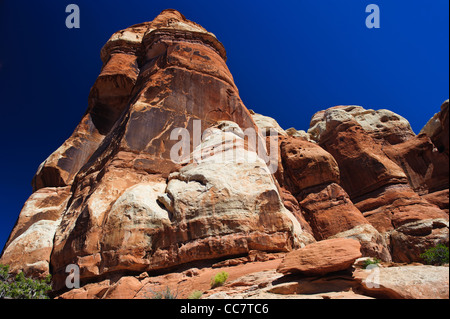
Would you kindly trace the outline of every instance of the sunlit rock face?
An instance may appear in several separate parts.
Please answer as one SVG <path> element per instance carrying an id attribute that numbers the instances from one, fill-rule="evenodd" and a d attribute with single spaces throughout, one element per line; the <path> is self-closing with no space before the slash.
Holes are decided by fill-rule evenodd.
<path id="1" fill-rule="evenodd" d="M 445 140 L 440 134 L 448 125 L 448 102 L 442 106 L 442 112 L 436 117 L 443 118 L 439 128 L 423 130 L 438 133 L 430 133 L 435 141 L 425 134 L 415 135 L 406 119 L 390 111 L 385 110 L 375 111 L 356 106 L 340 106 L 319 112 L 313 116 L 309 133 L 314 137 L 317 143 L 332 155 L 339 165 L 340 173 L 340 184 L 349 195 L 351 200 L 364 216 L 385 238 L 394 261 L 404 262 L 421 261 L 420 252 L 441 243 L 448 244 L 448 215 L 448 156 L 444 147 L 438 148 L 434 143 L 445 145 Z"/>
<path id="2" fill-rule="evenodd" d="M 359 106 L 337 106 L 314 114 L 308 131 L 285 130 L 272 118 L 249 111 L 244 105 L 226 63 L 226 51 L 216 36 L 174 10 L 165 10 L 151 22 L 139 24 L 113 34 L 101 51 L 102 69 L 89 94 L 87 110 L 72 135 L 40 165 L 32 181 L 33 193 L 25 204 L 3 250 L 0 263 L 11 265 L 11 270 L 39 277 L 52 274 L 55 293 L 65 292 L 66 266 L 75 264 L 79 267 L 82 286 L 99 288 L 105 280 L 122 278 L 124 282 L 136 282 L 135 276 L 144 273 L 168 273 L 177 267 L 199 262 L 215 263 L 219 259 L 234 258 L 262 252 L 285 252 L 296 251 L 315 242 L 350 243 L 355 255 L 334 270 L 348 268 L 348 263 L 359 256 L 380 258 L 385 261 L 418 262 L 422 251 L 439 243 L 448 244 L 448 100 L 418 136 L 413 132 L 407 120 L 388 110 L 367 110 Z M 318 256 L 327 256 L 331 252 L 319 250 Z M 313 255 L 313 266 L 321 262 Z"/>
<path id="3" fill-rule="evenodd" d="M 15 271 L 24 270 L 28 273 L 43 275 L 51 272 L 56 290 L 64 288 L 67 264 L 78 264 L 82 282 L 96 280 L 110 274 L 163 270 L 190 262 L 245 254 L 252 250 L 277 252 L 290 250 L 315 240 L 308 234 L 304 234 L 298 221 L 284 206 L 274 179 L 265 161 L 257 154 L 258 146 L 250 147 L 245 135 L 250 130 L 254 131 L 253 141 L 260 140 L 260 132 L 242 101 L 227 66 L 225 49 L 215 36 L 174 10 L 165 10 L 152 22 L 140 24 L 115 33 L 100 52 L 104 66 L 89 95 L 89 108 L 71 137 L 41 165 L 33 181 L 34 193 L 24 208 L 3 253 L 2 261 L 12 264 Z M 181 128 L 190 133 L 187 142 L 190 165 L 173 160 L 173 151 L 180 139 L 172 134 Z M 18 256 L 24 247 L 30 252 L 26 258 Z M 192 133 L 197 128 L 201 139 L 196 141 Z M 39 211 L 31 212 L 38 205 Z M 209 128 L 208 134 L 200 135 Z"/>

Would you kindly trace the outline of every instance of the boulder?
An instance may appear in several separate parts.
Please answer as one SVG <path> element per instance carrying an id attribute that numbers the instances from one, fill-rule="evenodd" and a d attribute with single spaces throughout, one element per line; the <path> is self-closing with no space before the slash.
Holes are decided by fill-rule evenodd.
<path id="1" fill-rule="evenodd" d="M 330 273 L 348 269 L 352 266 L 356 259 L 360 258 L 362 255 L 360 250 L 361 246 L 359 242 L 353 239 L 341 238 L 336 238 L 322 241 L 312 244 L 300 249 L 291 252 L 287 254 L 278 268 L 277 271 L 284 274 L 302 274 L 308 276 L 324 275 Z"/>
<path id="2" fill-rule="evenodd" d="M 355 271 L 354 276 L 356 280 L 361 282 L 361 290 L 364 294 L 383 299 L 449 299 L 449 271 L 448 267 L 423 266 L 402 266 L 400 267 L 378 267 L 366 270 L 362 269 Z"/>

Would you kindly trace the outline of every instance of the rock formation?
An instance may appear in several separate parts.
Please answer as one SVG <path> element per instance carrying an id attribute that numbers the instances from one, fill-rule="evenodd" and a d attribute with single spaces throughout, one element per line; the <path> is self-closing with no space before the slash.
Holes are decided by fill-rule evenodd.
<path id="1" fill-rule="evenodd" d="M 226 50 L 214 35 L 174 10 L 165 10 L 151 22 L 135 25 L 114 34 L 101 50 L 102 69 L 90 92 L 87 110 L 71 137 L 42 163 L 32 181 L 33 193 L 24 205 L 1 256 L 0 263 L 9 264 L 14 272 L 22 271 L 36 277 L 52 274 L 55 295 L 65 292 L 66 266 L 77 264 L 83 289 L 64 293 L 66 297 L 115 298 L 139 297 L 146 277 L 169 273 L 174 269 L 202 262 L 217 265 L 231 265 L 267 253 L 288 253 L 278 269 L 285 274 L 295 269 L 308 275 L 322 275 L 349 268 L 356 258 L 371 256 L 387 261 L 406 262 L 420 261 L 420 254 L 426 249 L 439 243 L 448 243 L 448 101 L 417 137 L 407 120 L 388 110 L 373 111 L 357 106 L 338 106 L 316 113 L 312 119 L 309 131 L 283 130 L 274 119 L 247 110 L 240 98 L 238 90 L 226 65 Z M 333 264 L 323 265 L 324 255 L 335 259 Z M 303 270 L 300 260 L 309 265 Z"/>
<path id="2" fill-rule="evenodd" d="M 416 136 L 405 119 L 398 115 L 386 110 L 374 111 L 355 106 L 338 106 L 318 113 L 313 117 L 309 132 L 320 146 L 329 152 L 338 163 L 340 171 L 340 184 L 349 195 L 351 200 L 364 216 L 384 237 L 394 261 L 401 262 L 420 261 L 420 252 L 439 243 L 448 244 L 448 158 L 444 148 L 438 151 L 429 137 L 424 134 Z M 446 125 L 444 120 L 441 124 L 443 131 Z M 442 114 L 446 110 L 444 102 Z"/>
<path id="3" fill-rule="evenodd" d="M 318 242 L 292 252 L 288 253 L 276 271 L 285 274 L 301 274 L 313 276 L 316 275 L 324 275 L 329 273 L 336 272 L 350 268 L 361 255 L 361 246 L 359 242 L 353 239 L 341 238 L 337 238 Z"/>
<path id="4" fill-rule="evenodd" d="M 252 161 L 245 163 L 227 162 L 219 163 L 207 158 L 184 167 L 171 159 L 171 151 L 179 141 L 171 138 L 172 131 L 182 127 L 192 133 L 197 119 L 200 133 L 223 120 L 235 124 L 240 129 L 257 128 L 250 114 L 241 101 L 232 77 L 226 65 L 225 50 L 216 37 L 174 10 L 166 10 L 152 22 L 134 26 L 114 34 L 101 51 L 103 68 L 90 93 L 88 110 L 72 136 L 40 166 L 33 182 L 35 192 L 26 205 L 4 251 L 2 262 L 13 264 L 13 269 L 46 274 L 52 269 L 56 289 L 63 288 L 66 265 L 77 264 L 80 268 L 82 281 L 91 281 L 111 273 L 124 272 L 139 272 L 164 269 L 193 261 L 245 254 L 250 250 L 287 251 L 311 241 L 311 237 L 303 238 L 301 227 L 292 214 L 284 207 L 273 179 L 265 163 L 253 151 L 243 149 Z M 220 147 L 212 142 L 227 134 L 242 140 L 238 135 L 218 129 L 200 146 L 191 135 L 188 145 L 193 150 Z M 18 247 L 25 246 L 33 252 L 24 257 L 16 256 Z M 38 206 L 41 210 L 34 210 L 28 206 Z"/>

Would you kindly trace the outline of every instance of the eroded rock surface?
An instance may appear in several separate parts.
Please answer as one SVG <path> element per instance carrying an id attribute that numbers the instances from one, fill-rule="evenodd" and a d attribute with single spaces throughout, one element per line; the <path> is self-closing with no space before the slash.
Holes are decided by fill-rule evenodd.
<path id="1" fill-rule="evenodd" d="M 448 278 L 435 266 L 381 270 L 387 277 L 378 293 L 363 285 L 362 272 L 350 277 L 354 260 L 362 256 L 403 263 L 422 262 L 420 255 L 427 249 L 441 243 L 448 245 L 448 172 L 448 100 L 417 136 L 406 119 L 388 110 L 367 110 L 359 106 L 339 106 L 315 113 L 308 132 L 281 128 L 275 119 L 246 110 L 226 63 L 226 51 L 216 36 L 174 10 L 165 10 L 151 22 L 141 23 L 115 33 L 101 50 L 102 69 L 89 94 L 87 110 L 72 135 L 40 165 L 32 181 L 33 193 L 25 204 L 3 250 L 0 262 L 34 277 L 52 275 L 55 293 L 64 298 L 151 298 L 152 291 L 186 284 L 187 289 L 202 287 L 207 298 L 427 298 L 434 294 L 448 299 Z M 82 288 L 65 292 L 66 265 L 79 265 Z M 222 288 L 208 292 L 212 269 L 230 269 L 230 282 Z M 294 281 L 283 274 L 301 273 Z M 433 275 L 442 281 L 435 285 Z M 195 263 L 202 268 L 188 268 Z M 180 266 L 189 269 L 180 273 Z"/>
<path id="2" fill-rule="evenodd" d="M 255 132 L 254 140 L 260 139 L 261 132 L 242 102 L 227 66 L 225 49 L 214 35 L 174 10 L 164 10 L 154 21 L 137 25 L 115 33 L 102 49 L 103 68 L 91 91 L 88 110 L 73 135 L 41 165 L 33 181 L 35 192 L 27 203 L 13 232 L 1 260 L 10 263 L 15 271 L 24 270 L 33 274 L 35 268 L 42 275 L 52 270 L 55 290 L 64 289 L 67 264 L 77 264 L 80 268 L 81 281 L 85 283 L 99 280 L 112 274 L 151 271 L 166 271 L 173 267 L 191 262 L 246 254 L 251 250 L 276 252 L 292 250 L 315 240 L 309 234 L 304 234 L 298 221 L 284 206 L 274 179 L 265 160 L 256 151 L 266 146 L 249 145 L 243 134 L 250 128 Z M 173 133 L 187 132 L 187 162 L 174 160 L 174 151 L 182 136 Z M 27 248 L 28 258 L 20 258 L 20 250 Z M 39 211 L 32 211 L 36 205 L 42 206 Z"/>

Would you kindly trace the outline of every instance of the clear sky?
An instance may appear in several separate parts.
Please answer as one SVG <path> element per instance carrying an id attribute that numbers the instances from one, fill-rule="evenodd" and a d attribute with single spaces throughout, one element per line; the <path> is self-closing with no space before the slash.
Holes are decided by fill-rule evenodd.
<path id="1" fill-rule="evenodd" d="M 229 66 L 244 102 L 248 108 L 275 118 L 283 128 L 307 129 L 312 115 L 318 111 L 335 105 L 352 104 L 375 109 L 389 109 L 407 118 L 417 134 L 449 96 L 449 0 L 286 0 L 272 1 L 234 0 L 222 1 L 200 0 L 94 0 L 56 0 L 24 1 L 0 0 L 0 105 L 2 109 L 0 172 L 0 251 L 4 245 L 24 203 L 31 193 L 31 180 L 38 166 L 68 138 L 86 110 L 89 91 L 100 71 L 100 49 L 114 32 L 140 22 L 150 21 L 164 9 L 174 8 L 215 34 L 227 49 Z M 81 12 L 81 29 L 66 29 L 66 6 L 71 3 L 79 4 Z M 376 3 L 380 8 L 381 29 L 366 28 L 366 5 Z"/>

